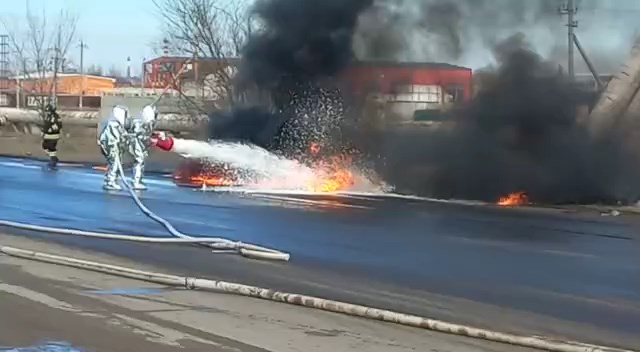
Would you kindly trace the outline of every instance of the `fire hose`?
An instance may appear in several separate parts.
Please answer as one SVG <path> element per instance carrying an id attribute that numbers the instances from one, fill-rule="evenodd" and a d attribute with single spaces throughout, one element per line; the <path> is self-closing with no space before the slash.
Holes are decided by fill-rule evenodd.
<path id="1" fill-rule="evenodd" d="M 171 223 L 154 213 L 143 204 L 136 193 L 126 179 L 121 162 L 118 160 L 116 165 L 122 181 L 129 193 L 143 213 L 153 220 L 164 226 L 170 234 L 177 238 L 192 241 L 219 251 L 235 251 L 244 256 L 257 259 L 266 259 L 288 261 L 290 257 L 290 254 L 276 250 L 251 244 L 247 244 L 239 241 L 233 241 L 226 239 L 218 238 L 205 242 L 198 242 L 198 239 L 184 234 L 177 230 Z"/>
<path id="2" fill-rule="evenodd" d="M 234 252 L 248 258 L 255 259 L 287 261 L 290 259 L 290 254 L 280 251 L 256 245 L 217 237 L 195 237 L 189 236 L 179 231 L 168 221 L 154 213 L 144 205 L 128 182 L 127 183 L 121 163 L 118 161 L 116 166 L 121 177 L 121 180 L 137 205 L 145 215 L 162 225 L 174 238 L 156 238 L 145 236 L 128 235 L 111 233 L 106 233 L 36 225 L 5 220 L 0 220 L 0 226 L 32 231 L 56 234 L 105 239 L 110 239 L 148 243 L 164 243 L 197 244 L 211 249 L 215 252 Z"/>

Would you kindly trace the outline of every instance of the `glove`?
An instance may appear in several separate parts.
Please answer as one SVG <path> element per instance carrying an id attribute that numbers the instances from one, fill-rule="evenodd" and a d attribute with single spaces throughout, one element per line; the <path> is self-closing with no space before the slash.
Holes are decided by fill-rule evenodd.
<path id="1" fill-rule="evenodd" d="M 174 143 L 173 139 L 171 136 L 167 136 L 165 133 L 161 132 L 153 132 L 150 138 L 150 142 L 151 146 L 153 146 L 157 147 L 162 150 L 167 151 L 171 151 L 173 147 Z"/>

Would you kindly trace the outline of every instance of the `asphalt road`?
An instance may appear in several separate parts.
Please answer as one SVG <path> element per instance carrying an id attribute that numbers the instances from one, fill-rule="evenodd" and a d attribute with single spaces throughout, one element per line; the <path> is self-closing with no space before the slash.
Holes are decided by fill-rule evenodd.
<path id="1" fill-rule="evenodd" d="M 174 273 L 185 273 L 344 300 L 511 332 L 548 335 L 629 348 L 640 346 L 640 252 L 637 231 L 640 221 L 634 217 L 602 217 L 596 214 L 570 213 L 552 210 L 514 209 L 441 203 L 415 199 L 374 196 L 337 197 L 265 195 L 199 191 L 175 187 L 167 178 L 157 175 L 148 181 L 150 189 L 142 195 L 146 205 L 182 231 L 194 235 L 217 235 L 278 248 L 292 253 L 292 261 L 288 263 L 257 262 L 230 255 L 217 255 L 192 246 L 147 245 L 29 233 L 24 236 L 46 239 L 160 266 Z M 65 167 L 55 173 L 43 172 L 39 162 L 14 159 L 0 159 L 0 218 L 43 225 L 159 236 L 167 236 L 163 228 L 144 217 L 126 193 L 108 194 L 101 190 L 101 174 L 79 167 Z"/>
<path id="2" fill-rule="evenodd" d="M 238 296 L 157 285 L 89 271 L 53 265 L 0 255 L 0 334 L 0 352 L 74 352 L 89 351 L 112 352 L 146 351 L 221 352 L 328 352 L 401 352 L 424 351 L 453 352 L 534 352 L 529 349 L 471 339 L 320 311 Z M 0 244 L 26 248 L 106 263 L 155 271 L 159 268 L 103 254 L 89 253 L 61 245 L 0 233 Z M 1 346 L 34 346 L 39 348 L 6 349 Z M 53 346 L 44 345 L 47 341 L 57 343 Z"/>

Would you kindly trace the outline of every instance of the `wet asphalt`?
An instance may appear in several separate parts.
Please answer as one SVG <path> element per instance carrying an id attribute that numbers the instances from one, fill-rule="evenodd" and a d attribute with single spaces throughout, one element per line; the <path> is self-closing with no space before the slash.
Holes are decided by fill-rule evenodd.
<path id="1" fill-rule="evenodd" d="M 488 206 L 455 204 L 404 198 L 367 195 L 347 196 L 324 196 L 211 192 L 176 187 L 166 175 L 155 174 L 147 182 L 150 189 L 141 196 L 147 206 L 183 232 L 191 235 L 218 236 L 274 247 L 292 253 L 290 263 L 258 262 L 232 255 L 213 254 L 202 248 L 186 245 L 154 245 L 23 232 L 6 228 L 2 231 L 63 243 L 71 246 L 113 254 L 160 266 L 170 272 L 197 275 L 348 301 L 517 333 L 542 334 L 630 348 L 640 347 L 640 217 L 602 217 L 597 214 L 534 209 L 507 209 Z M 126 192 L 106 193 L 101 189 L 102 173 L 80 166 L 63 166 L 56 172 L 44 172 L 40 161 L 0 158 L 0 219 L 50 226 L 164 237 L 168 236 L 164 229 L 143 215 Z"/>

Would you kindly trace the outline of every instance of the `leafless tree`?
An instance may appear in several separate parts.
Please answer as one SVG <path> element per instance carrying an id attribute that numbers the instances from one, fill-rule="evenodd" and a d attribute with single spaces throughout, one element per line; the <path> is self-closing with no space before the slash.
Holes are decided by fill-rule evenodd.
<path id="1" fill-rule="evenodd" d="M 86 73 L 90 75 L 93 75 L 102 76 L 104 72 L 104 71 L 102 67 L 103 66 L 91 64 L 86 70 Z"/>
<path id="2" fill-rule="evenodd" d="M 109 69 L 107 75 L 111 77 L 118 78 L 119 78 L 123 77 L 122 70 L 117 67 L 118 66 L 112 65 Z"/>
<path id="3" fill-rule="evenodd" d="M 158 49 L 168 52 L 173 55 L 184 55 L 192 58 L 192 69 L 180 75 L 177 80 L 188 77 L 195 83 L 195 87 L 182 87 L 197 92 L 199 97 L 215 101 L 214 107 L 233 106 L 238 102 L 238 96 L 234 91 L 232 80 L 236 70 L 236 64 L 246 41 L 251 32 L 251 24 L 247 2 L 240 0 L 153 0 L 162 20 L 165 29 L 163 41 L 158 45 Z"/>
<path id="4" fill-rule="evenodd" d="M 20 78 L 18 82 L 18 89 L 34 97 L 36 107 L 44 117 L 44 108 L 50 102 L 54 101 L 57 94 L 58 76 L 63 70 L 70 47 L 75 38 L 78 19 L 77 15 L 62 9 L 57 16 L 52 17 L 47 15 L 43 9 L 41 15 L 36 15 L 27 2 L 24 21 L 20 21 L 21 24 L 26 24 L 26 28 L 20 25 L 12 26 L 3 18 L 2 23 L 9 36 L 9 41 L 14 53 L 17 66 L 16 72 Z M 54 19 L 50 23 L 48 19 Z"/>

